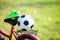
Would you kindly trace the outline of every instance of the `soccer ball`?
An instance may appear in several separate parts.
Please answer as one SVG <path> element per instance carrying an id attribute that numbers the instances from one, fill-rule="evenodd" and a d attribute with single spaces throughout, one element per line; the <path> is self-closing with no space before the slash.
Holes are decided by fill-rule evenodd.
<path id="1" fill-rule="evenodd" d="M 26 14 L 22 15 L 22 16 L 18 18 L 18 26 L 21 28 L 19 29 L 24 29 L 28 30 L 33 28 L 34 22 L 33 18 L 29 15 Z"/>

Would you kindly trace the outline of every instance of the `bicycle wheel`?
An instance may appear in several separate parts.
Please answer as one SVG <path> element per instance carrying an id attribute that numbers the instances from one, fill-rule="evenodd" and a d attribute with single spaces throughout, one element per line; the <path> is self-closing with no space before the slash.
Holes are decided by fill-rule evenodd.
<path id="1" fill-rule="evenodd" d="M 34 39 L 24 36 L 20 38 L 18 39 L 20 40 L 32 40 Z"/>
<path id="2" fill-rule="evenodd" d="M 20 35 L 17 39 L 18 40 L 38 40 L 36 37 L 30 34 L 24 34 Z"/>

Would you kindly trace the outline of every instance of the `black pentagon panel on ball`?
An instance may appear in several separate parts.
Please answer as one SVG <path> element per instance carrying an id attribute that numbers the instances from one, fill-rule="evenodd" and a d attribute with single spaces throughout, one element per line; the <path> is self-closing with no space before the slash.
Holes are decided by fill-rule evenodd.
<path id="1" fill-rule="evenodd" d="M 26 29 L 22 29 L 22 31 L 28 31 Z"/>
<path id="2" fill-rule="evenodd" d="M 22 15 L 21 18 L 24 18 L 25 16 L 26 15 Z"/>
<path id="3" fill-rule="evenodd" d="M 32 25 L 31 28 L 32 29 L 34 25 Z"/>
<path id="4" fill-rule="evenodd" d="M 17 25 L 18 23 L 18 26 L 20 26 L 20 22 L 18 21 Z"/>
<path id="5" fill-rule="evenodd" d="M 30 24 L 29 23 L 26 19 L 24 22 L 25 27 L 26 26 Z"/>

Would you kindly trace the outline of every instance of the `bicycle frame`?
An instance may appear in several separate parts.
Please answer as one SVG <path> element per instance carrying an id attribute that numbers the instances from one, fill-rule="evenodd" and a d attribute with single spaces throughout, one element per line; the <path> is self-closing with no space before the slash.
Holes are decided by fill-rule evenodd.
<path id="1" fill-rule="evenodd" d="M 28 37 L 34 39 L 32 40 L 37 40 L 39 39 L 34 36 L 30 34 L 21 34 L 21 35 L 17 37 L 16 33 L 17 34 L 18 33 L 14 31 L 14 26 L 12 26 L 11 29 L 10 34 L 7 34 L 1 30 L 0 29 L 0 34 L 8 38 L 10 39 L 8 40 L 12 40 L 12 36 L 13 34 L 16 40 L 17 40 L 21 37 L 27 36 Z"/>
<path id="2" fill-rule="evenodd" d="M 10 34 L 7 34 L 1 30 L 0 29 L 0 34 L 7 37 L 8 38 L 10 39 L 8 40 L 12 40 L 12 33 L 16 39 L 16 35 L 13 33 L 17 33 L 14 31 L 14 27 L 12 25 L 11 29 Z"/>

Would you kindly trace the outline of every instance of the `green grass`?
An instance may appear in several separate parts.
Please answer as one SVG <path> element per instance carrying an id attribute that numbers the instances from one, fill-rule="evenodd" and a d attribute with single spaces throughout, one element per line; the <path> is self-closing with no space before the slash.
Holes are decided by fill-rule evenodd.
<path id="1" fill-rule="evenodd" d="M 4 23 L 3 19 L 4 20 L 4 18 L 6 18 L 6 17 L 8 15 L 9 12 L 13 10 L 18 10 L 20 12 L 20 15 L 24 14 L 25 13 L 25 14 L 28 14 L 31 15 L 34 19 L 35 20 L 35 24 L 33 28 L 34 30 L 38 30 L 39 31 L 37 36 L 40 40 L 60 40 L 60 5 L 59 4 L 51 4 L 51 3 L 49 3 L 49 2 L 60 2 L 59 0 L 54 0 L 52 1 L 52 0 L 49 0 L 45 2 L 45 0 L 38 0 L 37 1 L 36 0 L 35 1 L 34 0 L 32 1 L 33 0 L 21 1 L 19 2 L 19 0 L 17 2 L 15 1 L 15 3 L 14 3 L 14 0 L 11 0 L 11 2 L 9 0 L 7 1 L 7 0 L 4 1 L 0 1 L 4 3 L 5 2 L 6 4 L 5 5 L 1 3 L 0 2 L 1 6 L 0 6 L 0 29 L 2 29 L 4 31 L 9 34 L 10 33 L 10 27 L 11 25 L 8 24 L 8 23 Z M 17 25 L 15 26 L 15 31 L 17 29 L 18 26 Z M 5 40 L 8 40 L 8 38 L 5 38 Z M 29 5 L 26 5 L 26 4 L 29 4 Z M 48 2 L 48 3 L 46 3 L 46 2 Z M 41 5 L 40 3 L 42 3 Z M 24 6 L 23 4 L 25 4 Z M 14 37 L 13 40 L 14 40 Z M 19 4 L 21 4 L 19 5 Z M 37 4 L 36 3 L 37 3 Z M 46 3 L 46 4 L 45 3 Z M 49 4 L 48 3 L 49 3 Z M 18 5 L 17 4 L 18 4 Z M 31 4 L 31 5 L 30 4 Z M 47 4 L 48 4 L 48 5 Z M 16 5 L 17 5 L 17 6 Z"/>

